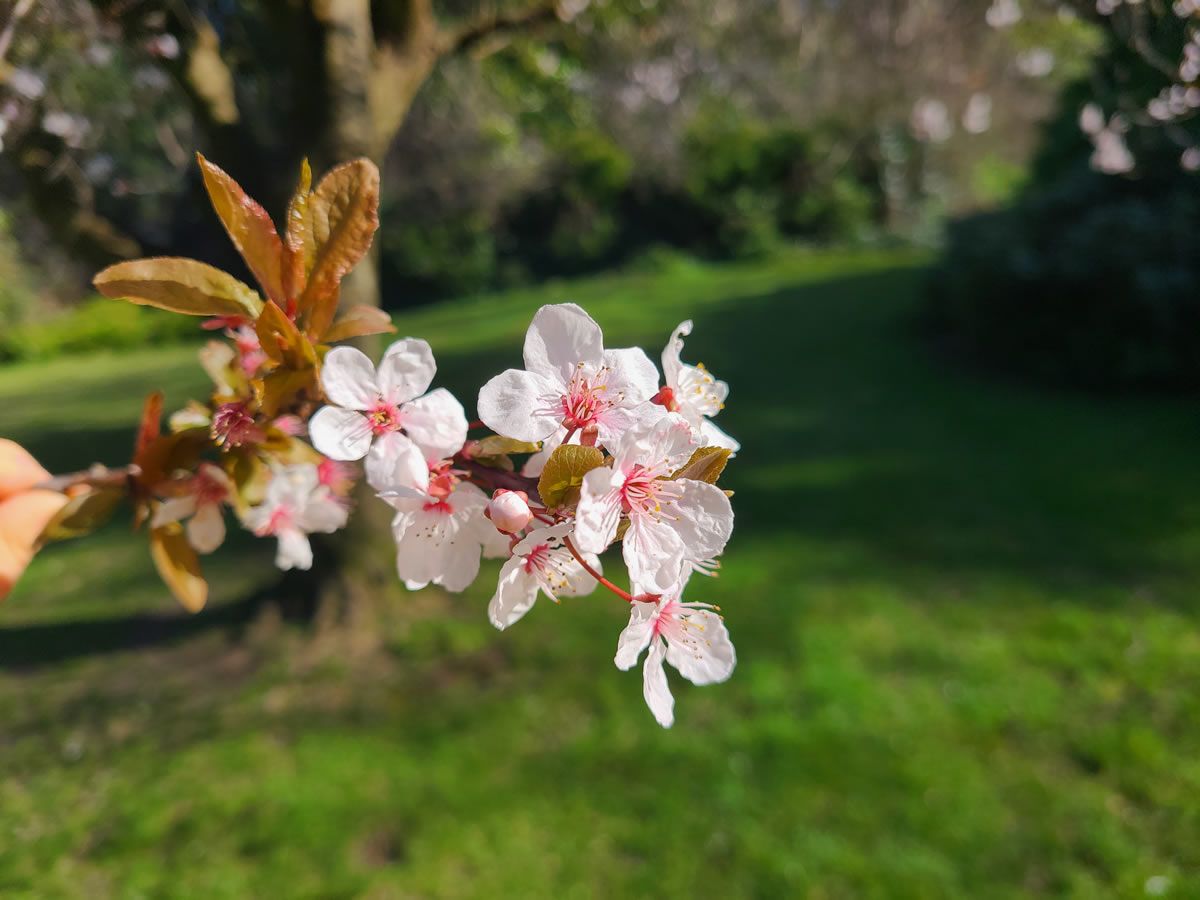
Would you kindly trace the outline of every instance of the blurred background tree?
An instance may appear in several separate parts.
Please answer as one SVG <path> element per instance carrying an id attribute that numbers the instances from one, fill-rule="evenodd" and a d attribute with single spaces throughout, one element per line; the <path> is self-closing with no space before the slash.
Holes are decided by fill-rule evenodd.
<path id="1" fill-rule="evenodd" d="M 942 215 L 1010 194 L 1059 85 L 1082 75 L 1095 43 L 1088 25 L 1054 5 L 1035 8 L 1021 22 L 996 24 L 987 3 L 943 0 L 734 2 L 730 0 L 571 0 L 490 4 L 409 2 L 224 3 L 56 2 L 10 10 L 2 117 L 8 128 L 0 164 L 0 200 L 17 215 L 35 214 L 39 224 L 16 236 L 29 256 L 65 251 L 57 285 L 44 294 L 69 302 L 97 264 L 137 253 L 191 253 L 224 265 L 237 265 L 218 230 L 204 214 L 190 151 L 201 148 L 278 214 L 304 155 L 318 166 L 363 153 L 383 163 L 386 195 L 380 257 L 383 295 L 388 306 L 609 266 L 660 245 L 712 257 L 761 254 L 780 242 L 935 238 Z M 366 267 L 353 290 L 376 294 L 372 270 Z"/>
<path id="2" fill-rule="evenodd" d="M 1065 86 L 1056 111 L 1044 127 L 1028 180 L 1009 207 L 964 218 L 949 226 L 946 257 L 936 273 L 929 321 L 958 355 L 1026 376 L 1101 390 L 1144 388 L 1194 389 L 1200 385 L 1200 148 L 1200 85 L 1200 49 L 1194 36 L 1198 10 L 1187 0 L 1172 5 L 1103 1 L 1079 5 L 1080 15 L 1089 17 L 1103 43 L 1089 70 Z"/>

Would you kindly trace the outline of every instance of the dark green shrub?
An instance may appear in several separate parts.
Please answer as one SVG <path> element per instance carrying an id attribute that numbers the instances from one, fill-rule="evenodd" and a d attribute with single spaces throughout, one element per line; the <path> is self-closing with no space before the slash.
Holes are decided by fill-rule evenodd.
<path id="1" fill-rule="evenodd" d="M 1127 180 L 1081 171 L 1025 198 L 1010 210 L 963 219 L 949 227 L 945 256 L 932 282 L 931 321 L 966 352 L 990 364 L 1045 379 L 1100 388 L 1173 385 L 1200 386 L 1200 179 L 1176 171 L 1158 179 Z"/>
<path id="2" fill-rule="evenodd" d="M 762 252 L 781 236 L 818 241 L 843 240 L 858 237 L 873 227 L 880 204 L 879 179 L 868 153 L 837 126 L 826 125 L 811 129 L 767 125 L 755 122 L 701 119 L 689 134 L 684 147 L 687 168 L 686 189 L 695 205 L 705 211 L 715 226 L 715 251 L 736 256 Z"/>

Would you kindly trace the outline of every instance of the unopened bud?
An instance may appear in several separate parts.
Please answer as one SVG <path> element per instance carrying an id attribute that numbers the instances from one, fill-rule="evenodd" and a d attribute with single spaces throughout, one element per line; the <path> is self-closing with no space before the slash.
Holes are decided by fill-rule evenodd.
<path id="1" fill-rule="evenodd" d="M 485 513 L 499 530 L 511 534 L 515 534 L 523 529 L 533 518 L 533 514 L 528 504 L 528 497 L 525 492 L 497 489 L 489 503 Z"/>

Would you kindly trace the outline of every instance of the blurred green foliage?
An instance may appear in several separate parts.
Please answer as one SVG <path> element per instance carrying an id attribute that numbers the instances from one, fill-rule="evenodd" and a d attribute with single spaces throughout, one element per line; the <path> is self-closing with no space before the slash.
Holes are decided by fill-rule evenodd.
<path id="1" fill-rule="evenodd" d="M 1170 79 L 1130 46 L 1116 18 L 1108 23 L 1106 47 L 1086 79 L 1071 83 L 1063 92 L 1056 115 L 1046 124 L 1031 173 L 1006 210 L 969 216 L 951 223 L 946 232 L 946 253 L 933 278 L 927 321 L 956 351 L 990 365 L 1023 375 L 1097 389 L 1200 387 L 1200 177 L 1181 168 L 1181 148 L 1200 145 L 1200 128 L 1195 118 L 1165 127 L 1145 127 L 1128 111 L 1142 109 Z M 1090 168 L 1093 144 L 1079 124 L 1084 104 L 1097 104 L 1106 119 L 1116 111 L 1133 120 L 1125 138 L 1137 163 L 1130 175 L 1105 175 Z M 1170 13 L 1140 20 L 1163 58 L 1182 57 L 1183 23 Z"/>
<path id="2" fill-rule="evenodd" d="M 47 319 L 16 324 L 0 332 L 0 361 L 40 360 L 62 355 L 94 351 L 121 350 L 199 339 L 203 334 L 196 318 L 177 315 L 96 296 L 61 314 Z"/>
<path id="3" fill-rule="evenodd" d="M 854 241 L 879 230 L 883 203 L 877 171 L 869 153 L 851 138 L 849 130 L 833 123 L 806 128 L 754 119 L 715 115 L 697 120 L 685 138 L 680 174 L 641 170 L 630 152 L 597 128 L 564 129 L 550 139 L 551 162 L 542 176 L 489 211 L 479 205 L 466 204 L 459 210 L 409 208 L 383 217 L 396 223 L 382 233 L 384 273 L 405 297 L 463 293 L 550 276 L 581 273 L 625 262 L 653 247 L 669 247 L 710 259 L 760 258 L 790 239 L 821 243 Z"/>

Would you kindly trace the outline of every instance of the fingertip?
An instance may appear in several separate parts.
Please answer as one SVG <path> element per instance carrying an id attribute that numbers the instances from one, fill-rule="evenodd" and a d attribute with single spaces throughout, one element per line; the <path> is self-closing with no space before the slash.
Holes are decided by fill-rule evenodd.
<path id="1" fill-rule="evenodd" d="M 20 445 L 10 439 L 0 438 L 0 500 L 27 490 L 36 484 L 49 478 L 51 474 L 34 459 L 32 455 Z"/>
<path id="2" fill-rule="evenodd" d="M 66 503 L 68 499 L 63 495 L 52 491 L 36 490 L 22 493 L 0 502 L 0 600 L 7 595 L 30 562 L 35 551 L 35 543 L 47 525 Z"/>

